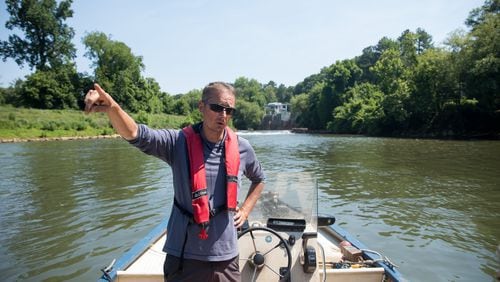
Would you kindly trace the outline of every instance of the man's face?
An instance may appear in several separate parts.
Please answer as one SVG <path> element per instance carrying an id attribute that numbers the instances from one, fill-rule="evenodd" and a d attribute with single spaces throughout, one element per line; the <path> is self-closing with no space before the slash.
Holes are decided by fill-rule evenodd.
<path id="1" fill-rule="evenodd" d="M 235 105 L 235 98 L 233 94 L 228 90 L 224 90 L 211 94 L 206 100 L 199 103 L 199 108 L 202 114 L 203 118 L 204 127 L 213 132 L 214 133 L 222 133 L 224 129 L 227 125 L 232 115 L 231 109 L 234 109 Z"/>

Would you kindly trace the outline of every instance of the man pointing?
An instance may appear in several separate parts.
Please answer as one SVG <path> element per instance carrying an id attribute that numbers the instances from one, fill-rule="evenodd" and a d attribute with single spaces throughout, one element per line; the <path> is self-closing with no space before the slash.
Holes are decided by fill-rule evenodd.
<path id="1" fill-rule="evenodd" d="M 118 134 L 145 153 L 159 158 L 169 164 L 173 173 L 174 203 L 169 217 L 167 240 L 163 250 L 168 254 L 164 264 L 164 278 L 169 281 L 240 281 L 237 238 L 237 228 L 244 224 L 264 188 L 265 175 L 252 147 L 246 139 L 238 136 L 227 126 L 235 110 L 236 99 L 234 87 L 224 82 L 215 82 L 207 85 L 203 90 L 198 106 L 203 118 L 202 122 L 180 130 L 168 129 L 151 129 L 145 125 L 136 123 L 98 84 L 85 97 L 85 113 L 105 112 Z M 243 175 L 252 183 L 243 202 L 238 204 L 238 193 Z"/>

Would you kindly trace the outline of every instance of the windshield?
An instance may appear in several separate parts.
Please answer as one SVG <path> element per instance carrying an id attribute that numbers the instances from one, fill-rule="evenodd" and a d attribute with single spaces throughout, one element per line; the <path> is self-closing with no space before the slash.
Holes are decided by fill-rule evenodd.
<path id="1" fill-rule="evenodd" d="M 265 225 L 269 218 L 280 219 L 301 219 L 305 220 L 306 226 L 306 231 L 317 231 L 317 194 L 318 192 L 316 180 L 311 173 L 301 172 L 295 172 L 293 173 L 287 172 L 285 173 L 279 173 L 268 175 L 266 179 L 266 184 L 261 196 L 249 217 L 249 221 L 253 222 L 257 221 Z"/>

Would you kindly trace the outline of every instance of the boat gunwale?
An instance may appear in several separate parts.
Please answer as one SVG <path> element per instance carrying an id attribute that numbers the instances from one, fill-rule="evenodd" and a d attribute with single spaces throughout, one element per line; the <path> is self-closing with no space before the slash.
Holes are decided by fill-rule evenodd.
<path id="1" fill-rule="evenodd" d="M 346 230 L 336 224 L 332 224 L 334 225 L 319 227 L 322 229 L 328 231 L 331 235 L 336 237 L 341 240 L 344 240 L 349 242 L 354 246 L 361 250 L 365 250 L 369 248 L 352 235 Z M 384 262 L 379 261 L 375 263 L 381 267 L 383 267 L 385 271 L 385 275 L 392 281 L 396 282 L 403 281 L 401 273 L 392 266 L 387 264 Z M 363 251 L 362 254 L 365 259 L 373 260 L 380 259 L 376 254 L 369 252 Z"/>
<path id="2" fill-rule="evenodd" d="M 127 268 L 132 264 L 156 242 L 161 236 L 165 234 L 169 219 L 170 218 L 166 217 L 144 237 L 135 244 L 126 252 L 119 258 L 115 262 L 110 271 L 103 275 L 99 278 L 98 282 L 104 282 L 115 281 L 117 277 L 117 271 L 125 270 Z"/>

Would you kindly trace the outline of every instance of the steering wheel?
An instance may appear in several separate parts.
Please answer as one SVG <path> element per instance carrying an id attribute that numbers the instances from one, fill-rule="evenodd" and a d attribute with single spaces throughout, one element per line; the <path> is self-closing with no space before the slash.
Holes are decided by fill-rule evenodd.
<path id="1" fill-rule="evenodd" d="M 265 267 L 274 273 L 279 276 L 279 281 L 286 281 L 290 275 L 292 262 L 292 258 L 290 249 L 286 240 L 281 237 L 276 231 L 266 227 L 256 226 L 258 227 L 251 227 L 239 233 L 238 238 L 239 242 L 249 239 L 241 239 L 246 237 L 250 237 L 253 245 L 253 249 L 248 257 L 240 258 L 240 260 L 244 260 L 243 269 L 249 265 L 253 267 L 252 282 L 256 281 L 257 277 L 257 272 L 259 272 Z M 287 265 L 285 269 L 279 267 L 274 259 L 275 257 L 285 258 L 287 261 Z M 281 255 L 273 256 L 273 250 L 283 246 L 286 252 L 286 256 Z M 272 242 L 273 235 L 278 238 L 277 244 L 268 249 L 264 248 Z M 258 233 L 258 238 L 253 234 L 257 231 L 264 231 Z M 261 241 L 263 237 L 265 241 Z M 262 244 L 266 244 L 263 247 Z M 271 260 L 271 256 L 274 258 Z"/>

